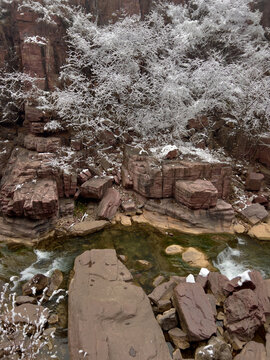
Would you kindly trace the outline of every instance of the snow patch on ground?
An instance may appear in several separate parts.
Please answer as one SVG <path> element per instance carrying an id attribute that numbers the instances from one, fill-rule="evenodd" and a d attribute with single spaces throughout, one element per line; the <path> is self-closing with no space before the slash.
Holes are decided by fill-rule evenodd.
<path id="1" fill-rule="evenodd" d="M 243 274 L 238 275 L 240 278 L 239 282 L 238 280 L 238 285 L 241 286 L 243 285 L 243 283 L 251 280 L 249 275 L 250 271 L 251 270 L 248 270 L 242 273 Z"/>
<path id="2" fill-rule="evenodd" d="M 186 278 L 186 282 L 189 283 L 195 283 L 195 279 L 193 275 L 191 274 L 189 274 Z"/>
<path id="3" fill-rule="evenodd" d="M 30 36 L 32 37 L 28 37 L 24 39 L 24 43 L 36 44 L 37 45 L 43 45 L 41 46 L 47 45 L 47 39 L 43 37 L 37 36 Z"/>
<path id="4" fill-rule="evenodd" d="M 181 144 L 160 146 L 150 148 L 150 150 L 157 159 L 162 160 L 168 153 L 170 151 L 177 149 L 179 152 L 179 158 L 182 160 L 186 158 L 192 157 L 199 161 L 213 163 L 228 162 L 232 159 L 226 157 L 222 150 L 218 151 L 211 151 L 207 149 L 202 149 L 194 147 L 191 143 L 184 143 L 186 144 L 181 143 Z"/>
<path id="5" fill-rule="evenodd" d="M 203 277 L 207 277 L 209 273 L 209 270 L 205 268 L 201 268 L 200 273 L 199 271 L 199 275 Z"/>

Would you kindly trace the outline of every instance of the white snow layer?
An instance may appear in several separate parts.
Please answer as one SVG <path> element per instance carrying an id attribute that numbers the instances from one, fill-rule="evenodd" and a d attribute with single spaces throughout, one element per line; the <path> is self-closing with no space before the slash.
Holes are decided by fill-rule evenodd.
<path id="1" fill-rule="evenodd" d="M 239 282 L 238 280 L 238 285 L 241 286 L 243 285 L 243 283 L 251 280 L 249 274 L 250 270 L 246 270 L 248 271 L 244 271 L 242 274 L 238 275 L 240 278 Z"/>
<path id="2" fill-rule="evenodd" d="M 203 277 L 207 277 L 209 273 L 209 270 L 205 268 L 201 268 L 200 273 L 199 271 L 199 275 Z"/>
<path id="3" fill-rule="evenodd" d="M 195 279 L 193 275 L 191 274 L 189 274 L 186 278 L 186 282 L 189 283 L 195 283 Z"/>

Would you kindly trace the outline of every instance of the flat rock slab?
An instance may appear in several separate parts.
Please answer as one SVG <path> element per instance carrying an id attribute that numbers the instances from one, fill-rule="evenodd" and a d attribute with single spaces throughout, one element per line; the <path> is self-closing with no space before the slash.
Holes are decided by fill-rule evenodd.
<path id="1" fill-rule="evenodd" d="M 267 218 L 268 214 L 268 213 L 264 207 L 264 206 L 261 205 L 257 203 L 248 206 L 244 209 L 240 211 L 241 216 L 246 220 L 252 225 L 255 225 L 261 221 L 265 220 Z"/>
<path id="2" fill-rule="evenodd" d="M 104 228 L 109 225 L 109 222 L 104 220 L 100 220 L 98 221 L 85 221 L 75 224 L 70 230 L 71 235 L 76 236 L 85 236 L 92 233 L 102 230 Z"/>
<path id="3" fill-rule="evenodd" d="M 75 274 L 70 284 L 69 291 L 69 347 L 71 360 L 83 359 L 90 360 L 126 360 L 131 359 L 150 360 L 170 360 L 170 354 L 161 330 L 154 317 L 149 300 L 142 289 L 129 282 L 133 278 L 127 269 L 117 258 L 115 250 L 106 250 L 95 250 L 87 251 L 76 258 L 74 268 Z"/>
<path id="4" fill-rule="evenodd" d="M 186 228 L 191 228 L 193 233 L 196 228 L 204 229 L 208 232 L 226 232 L 230 231 L 231 225 L 234 218 L 234 211 L 231 205 L 220 199 L 217 202 L 217 206 L 209 209 L 192 210 L 182 204 L 178 203 L 172 199 L 162 199 L 158 201 L 151 199 L 145 205 L 145 210 L 148 210 L 147 216 L 150 221 L 156 226 L 164 228 L 164 221 L 161 217 L 157 219 L 157 216 L 150 215 L 149 212 L 154 212 L 163 215 L 168 216 L 172 218 L 170 221 L 166 220 L 167 223 L 165 227 L 170 228 L 174 228 L 175 219 L 180 220 Z M 134 216 L 132 220 L 137 221 Z M 146 212 L 144 212 L 145 217 Z"/>
<path id="5" fill-rule="evenodd" d="M 13 199 L 9 201 L 7 214 L 13 216 L 24 216 L 34 220 L 51 218 L 57 214 L 59 206 L 58 199 L 58 192 L 57 185 L 56 181 L 48 179 L 43 179 L 41 180 L 37 180 L 34 182 L 30 182 L 17 185 L 16 189 L 13 195 Z"/>
<path id="6" fill-rule="evenodd" d="M 248 231 L 248 235 L 252 237 L 254 237 L 260 240 L 269 241 L 270 239 L 270 223 L 269 219 L 266 223 L 262 223 L 255 225 Z"/>
<path id="7" fill-rule="evenodd" d="M 215 187 L 210 181 L 198 179 L 194 181 L 184 181 L 180 180 L 175 182 L 175 197 L 176 201 L 185 205 L 192 209 L 208 209 L 211 207 L 215 207 L 217 203 L 218 197 L 218 191 Z"/>
<path id="8" fill-rule="evenodd" d="M 180 320 L 181 325 L 183 329 L 187 334 L 189 341 L 199 341 L 207 339 L 211 337 L 217 330 L 215 322 L 214 313 L 210 302 L 201 285 L 196 283 L 180 283 L 174 290 L 174 303 L 176 307 Z"/>

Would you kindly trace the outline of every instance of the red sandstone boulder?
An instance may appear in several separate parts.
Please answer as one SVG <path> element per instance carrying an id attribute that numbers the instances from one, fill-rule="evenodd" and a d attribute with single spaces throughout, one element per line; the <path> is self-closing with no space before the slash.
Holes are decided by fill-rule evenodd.
<path id="1" fill-rule="evenodd" d="M 214 313 L 210 302 L 201 285 L 194 283 L 180 283 L 174 290 L 174 303 L 176 307 L 179 317 L 182 326 L 188 337 L 190 341 L 199 341 L 207 339 L 211 337 L 217 330 L 215 322 Z"/>
<path id="2" fill-rule="evenodd" d="M 228 293 L 225 289 L 226 289 L 227 284 L 229 283 L 229 279 L 224 275 L 221 274 L 217 272 L 210 272 L 207 277 L 208 283 L 207 285 L 214 296 L 216 300 L 217 304 L 219 304 L 224 301 Z"/>
<path id="3" fill-rule="evenodd" d="M 132 186 L 134 190 L 143 196 L 150 198 L 163 198 L 162 189 L 163 185 L 162 172 L 159 164 L 157 160 L 152 157 L 148 156 L 133 155 L 131 159 L 129 159 L 128 164 L 128 170 L 123 165 L 122 172 L 122 178 L 123 186 L 127 188 L 128 187 Z"/>
<path id="4" fill-rule="evenodd" d="M 249 341 L 253 338 L 255 333 L 261 325 L 265 322 L 265 318 L 263 306 L 260 303 L 257 296 L 252 290 L 248 289 L 244 289 L 234 293 L 228 297 L 224 303 L 224 310 L 226 318 L 226 327 L 230 336 L 235 337 L 241 341 Z"/>
<path id="5" fill-rule="evenodd" d="M 248 273 L 251 280 L 255 287 L 254 291 L 258 299 L 259 303 L 262 307 L 266 315 L 270 315 L 270 294 L 269 289 L 267 285 L 267 280 L 265 281 L 262 277 L 261 273 L 258 271 L 252 271 Z"/>
<path id="6" fill-rule="evenodd" d="M 47 180 L 39 180 L 34 182 L 30 182 L 20 185 L 14 192 L 12 200 L 9 201 L 7 211 L 7 215 L 23 216 L 28 217 L 35 220 L 40 219 L 44 219 L 52 217 L 57 215 L 59 206 L 58 201 L 58 196 L 57 185 L 54 180 Z"/>
<path id="7" fill-rule="evenodd" d="M 257 297 L 260 305 L 263 309 L 266 315 L 270 314 L 270 300 L 268 294 L 267 281 L 263 280 L 261 273 L 258 271 L 253 270 L 253 271 L 248 270 L 242 274 L 233 279 L 223 287 L 229 293 L 230 293 L 244 289 L 249 289 L 253 290 Z"/>
<path id="8" fill-rule="evenodd" d="M 192 209 L 208 209 L 211 207 L 215 207 L 217 203 L 218 195 L 218 191 L 210 181 L 202 180 L 198 180 L 192 181 L 176 181 L 175 186 L 175 192 L 174 194 L 176 201 L 185 205 Z"/>
<path id="9" fill-rule="evenodd" d="M 269 359 L 266 357 L 266 351 L 264 345 L 260 343 L 258 343 L 254 341 L 251 341 L 247 343 L 243 349 L 240 354 L 239 354 L 233 359 L 238 360 L 265 360 Z"/>
<path id="10" fill-rule="evenodd" d="M 105 193 L 112 185 L 112 178 L 108 177 L 95 177 L 88 180 L 81 185 L 80 190 L 80 195 L 84 198 L 91 199 L 102 199 Z"/>
<path id="11" fill-rule="evenodd" d="M 108 249 L 104 250 L 94 250 L 86 252 L 76 258 L 74 266 L 74 276 L 69 285 L 68 331 L 70 356 L 70 360 L 78 360 L 80 352 L 87 353 L 86 358 L 93 360 L 125 360 L 129 359 L 152 360 L 170 360 L 170 354 L 161 329 L 154 317 L 150 303 L 144 291 L 139 287 L 131 283 L 132 277 L 129 271 L 117 258 L 115 250 Z"/>
<path id="12" fill-rule="evenodd" d="M 259 204 L 264 206 L 267 210 L 269 203 L 269 201 L 268 196 L 260 195 L 259 195 L 255 197 L 252 202 L 255 203 L 259 203 Z"/>
<path id="13" fill-rule="evenodd" d="M 42 274 L 36 274 L 35 276 L 22 286 L 22 292 L 24 296 L 26 296 L 30 295 L 30 296 L 39 294 L 48 286 L 49 282 L 49 278 L 46 276 Z"/>
<path id="14" fill-rule="evenodd" d="M 248 206 L 239 212 L 242 217 L 252 225 L 254 225 L 266 219 L 268 215 L 268 213 L 264 207 L 264 206 L 261 205 L 257 203 L 258 204 L 252 204 Z"/>
<path id="15" fill-rule="evenodd" d="M 49 137 L 47 138 L 35 136 L 31 134 L 25 136 L 24 140 L 24 144 L 25 148 L 29 150 L 33 150 L 41 153 L 44 152 L 50 152 L 54 153 L 58 151 L 61 147 L 61 139 L 56 137 Z"/>
<path id="16" fill-rule="evenodd" d="M 63 189 L 65 197 L 68 198 L 75 195 L 77 188 L 77 178 L 76 174 L 74 174 L 63 172 L 62 178 L 63 180 Z"/>
<path id="17" fill-rule="evenodd" d="M 12 153 L 4 171 L 0 191 L 0 207 L 3 214 L 11 216 L 27 216 L 33 219 L 46 219 L 54 217 L 58 212 L 58 198 L 69 197 L 75 194 L 77 186 L 77 177 L 73 174 L 68 174 L 59 168 L 53 167 L 52 162 L 55 154 L 51 153 L 39 153 L 27 150 L 23 148 L 15 148 Z"/>
<path id="18" fill-rule="evenodd" d="M 214 164 L 198 162 L 178 161 L 168 161 L 163 164 L 162 168 L 163 178 L 163 197 L 172 197 L 174 192 L 174 185 L 176 181 L 181 180 L 193 181 L 199 179 L 205 179 L 211 181 L 218 191 L 218 197 L 225 199 L 229 195 L 231 190 L 230 186 L 231 182 L 231 175 L 232 171 L 230 166 L 220 163 Z"/>
<path id="19" fill-rule="evenodd" d="M 98 217 L 102 219 L 106 219 L 109 220 L 113 218 L 117 211 L 121 203 L 121 199 L 120 194 L 116 189 L 110 188 L 106 191 L 106 192 L 98 207 L 97 212 Z"/>
<path id="20" fill-rule="evenodd" d="M 206 179 L 212 182 L 218 192 L 218 197 L 225 199 L 230 193 L 231 189 L 231 175 L 232 171 L 230 166 L 221 163 L 211 164 L 207 163 L 169 160 L 163 160 L 161 163 L 144 151 L 134 148 L 130 146 L 126 146 L 124 152 L 124 159 L 122 169 L 122 183 L 125 188 L 132 188 L 140 194 L 148 198 L 169 198 L 173 196 L 175 182 L 178 180 L 189 180 Z"/>
<path id="21" fill-rule="evenodd" d="M 151 301 L 156 305 L 159 306 L 159 302 L 163 300 L 170 299 L 173 294 L 173 290 L 177 284 L 177 282 L 173 279 L 156 286 L 155 288 L 148 296 Z"/>
<path id="22" fill-rule="evenodd" d="M 168 160 L 172 160 L 177 158 L 179 154 L 179 150 L 176 148 L 169 150 L 165 153 L 164 158 L 164 159 Z"/>
<path id="23" fill-rule="evenodd" d="M 122 201 L 121 206 L 123 210 L 127 215 L 131 215 L 135 214 L 137 209 L 136 210 L 136 205 L 134 201 L 132 199 L 128 199 L 130 200 Z"/>
<path id="24" fill-rule="evenodd" d="M 164 314 L 159 314 L 156 319 L 163 330 L 166 331 L 170 330 L 174 328 L 178 325 L 178 322 L 175 308 L 171 308 L 163 313 Z"/>
<path id="25" fill-rule="evenodd" d="M 261 189 L 264 178 L 264 175 L 260 173 L 250 172 L 247 177 L 245 186 L 246 190 L 254 191 L 258 191 Z"/>
<path id="26" fill-rule="evenodd" d="M 90 171 L 88 170 L 90 169 L 85 169 L 79 173 L 78 176 L 78 183 L 81 185 L 92 177 L 92 175 Z"/>

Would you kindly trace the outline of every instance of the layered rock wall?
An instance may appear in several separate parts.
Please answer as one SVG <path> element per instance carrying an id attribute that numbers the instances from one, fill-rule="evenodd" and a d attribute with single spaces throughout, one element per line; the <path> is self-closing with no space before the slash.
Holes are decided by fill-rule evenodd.
<path id="1" fill-rule="evenodd" d="M 124 154 L 124 159 L 122 169 L 122 178 L 123 186 L 127 188 L 132 188 L 140 194 L 148 198 L 169 198 L 174 196 L 175 188 L 175 183 L 180 180 L 185 181 L 194 181 L 198 179 L 205 179 L 211 181 L 217 190 L 219 198 L 226 199 L 230 193 L 231 189 L 230 185 L 232 172 L 231 167 L 226 164 L 218 163 L 191 162 L 176 160 L 159 162 L 154 156 L 144 155 L 140 155 L 138 150 L 126 146 Z"/>

